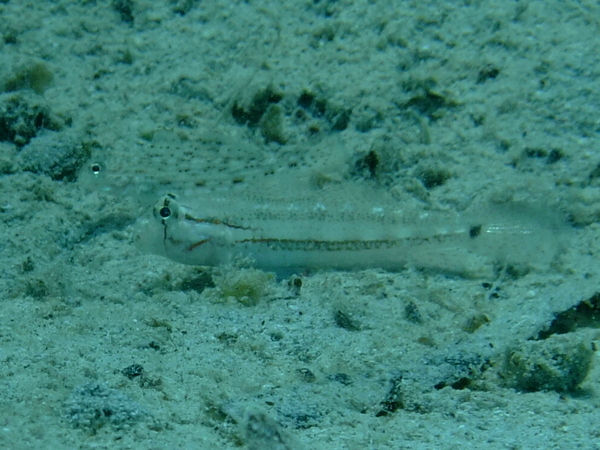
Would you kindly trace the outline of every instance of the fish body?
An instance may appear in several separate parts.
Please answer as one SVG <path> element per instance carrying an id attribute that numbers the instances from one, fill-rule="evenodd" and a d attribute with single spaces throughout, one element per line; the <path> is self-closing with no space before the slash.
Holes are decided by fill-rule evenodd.
<path id="1" fill-rule="evenodd" d="M 474 276 L 489 274 L 493 262 L 548 262 L 558 250 L 554 229 L 521 204 L 491 208 L 478 214 L 453 215 L 428 213 L 412 214 L 389 202 L 383 204 L 347 201 L 316 201 L 282 199 L 266 200 L 256 196 L 233 195 L 223 196 L 201 196 L 183 201 L 173 194 L 166 194 L 156 203 L 151 214 L 139 220 L 136 226 L 135 241 L 140 250 L 165 256 L 180 263 L 207 266 L 230 264 L 240 258 L 251 260 L 255 267 L 283 274 L 298 271 L 321 269 L 355 270 L 369 268 L 399 270 L 408 265 Z"/>

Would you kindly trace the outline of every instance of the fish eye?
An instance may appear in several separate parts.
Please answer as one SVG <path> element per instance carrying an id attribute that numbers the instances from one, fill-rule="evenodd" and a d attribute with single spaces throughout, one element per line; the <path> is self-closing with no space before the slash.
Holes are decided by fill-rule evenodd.
<path id="1" fill-rule="evenodd" d="M 165 206 L 159 210 L 158 214 L 164 219 L 165 219 L 171 216 L 172 212 L 170 208 L 167 206 Z"/>
<path id="2" fill-rule="evenodd" d="M 178 204 L 175 200 L 175 196 L 171 194 L 167 194 L 157 203 L 154 209 L 154 215 L 159 221 L 163 222 L 172 218 L 177 218 L 179 213 L 179 208 Z"/>

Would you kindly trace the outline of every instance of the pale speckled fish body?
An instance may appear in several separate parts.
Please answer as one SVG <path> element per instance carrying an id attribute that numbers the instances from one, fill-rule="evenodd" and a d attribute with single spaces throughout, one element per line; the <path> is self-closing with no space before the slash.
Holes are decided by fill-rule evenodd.
<path id="1" fill-rule="evenodd" d="M 135 240 L 140 250 L 165 256 L 180 263 L 207 266 L 230 264 L 237 258 L 250 258 L 258 268 L 284 274 L 296 271 L 329 268 L 347 270 L 374 268 L 397 270 L 410 265 L 473 276 L 488 275 L 493 262 L 548 263 L 560 248 L 556 224 L 524 205 L 506 205 L 463 216 L 432 213 L 410 214 L 390 202 L 383 205 L 351 200 L 334 202 L 281 199 L 267 200 L 254 196 L 235 195 L 217 196 L 213 195 L 184 200 L 168 193 L 158 201 L 151 214 L 140 219 L 136 225 Z"/>

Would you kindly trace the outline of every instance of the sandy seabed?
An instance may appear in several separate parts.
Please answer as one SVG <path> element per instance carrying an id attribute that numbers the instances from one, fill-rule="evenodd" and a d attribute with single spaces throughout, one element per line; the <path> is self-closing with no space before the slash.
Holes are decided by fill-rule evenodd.
<path id="1" fill-rule="evenodd" d="M 351 449 L 600 449 L 599 373 L 594 360 L 599 336 L 600 102 L 600 6 L 594 1 L 207 1 L 185 0 L 46 1 L 0 0 L 0 448 L 5 449 Z M 366 187 L 395 199 L 406 211 L 459 214 L 489 205 L 525 204 L 563 218 L 550 237 L 540 231 L 548 228 L 547 214 L 534 215 L 533 247 L 516 245 L 509 234 L 499 234 L 519 263 L 483 258 L 475 269 L 445 249 L 390 272 L 374 267 L 359 271 L 317 270 L 282 279 L 250 267 L 191 267 L 139 251 L 133 244 L 134 223 L 167 191 L 202 200 L 205 193 L 243 184 L 258 191 L 274 173 L 290 180 L 308 172 L 315 182 L 315 201 L 324 185 Z M 552 249 L 550 261 L 535 253 Z"/>

